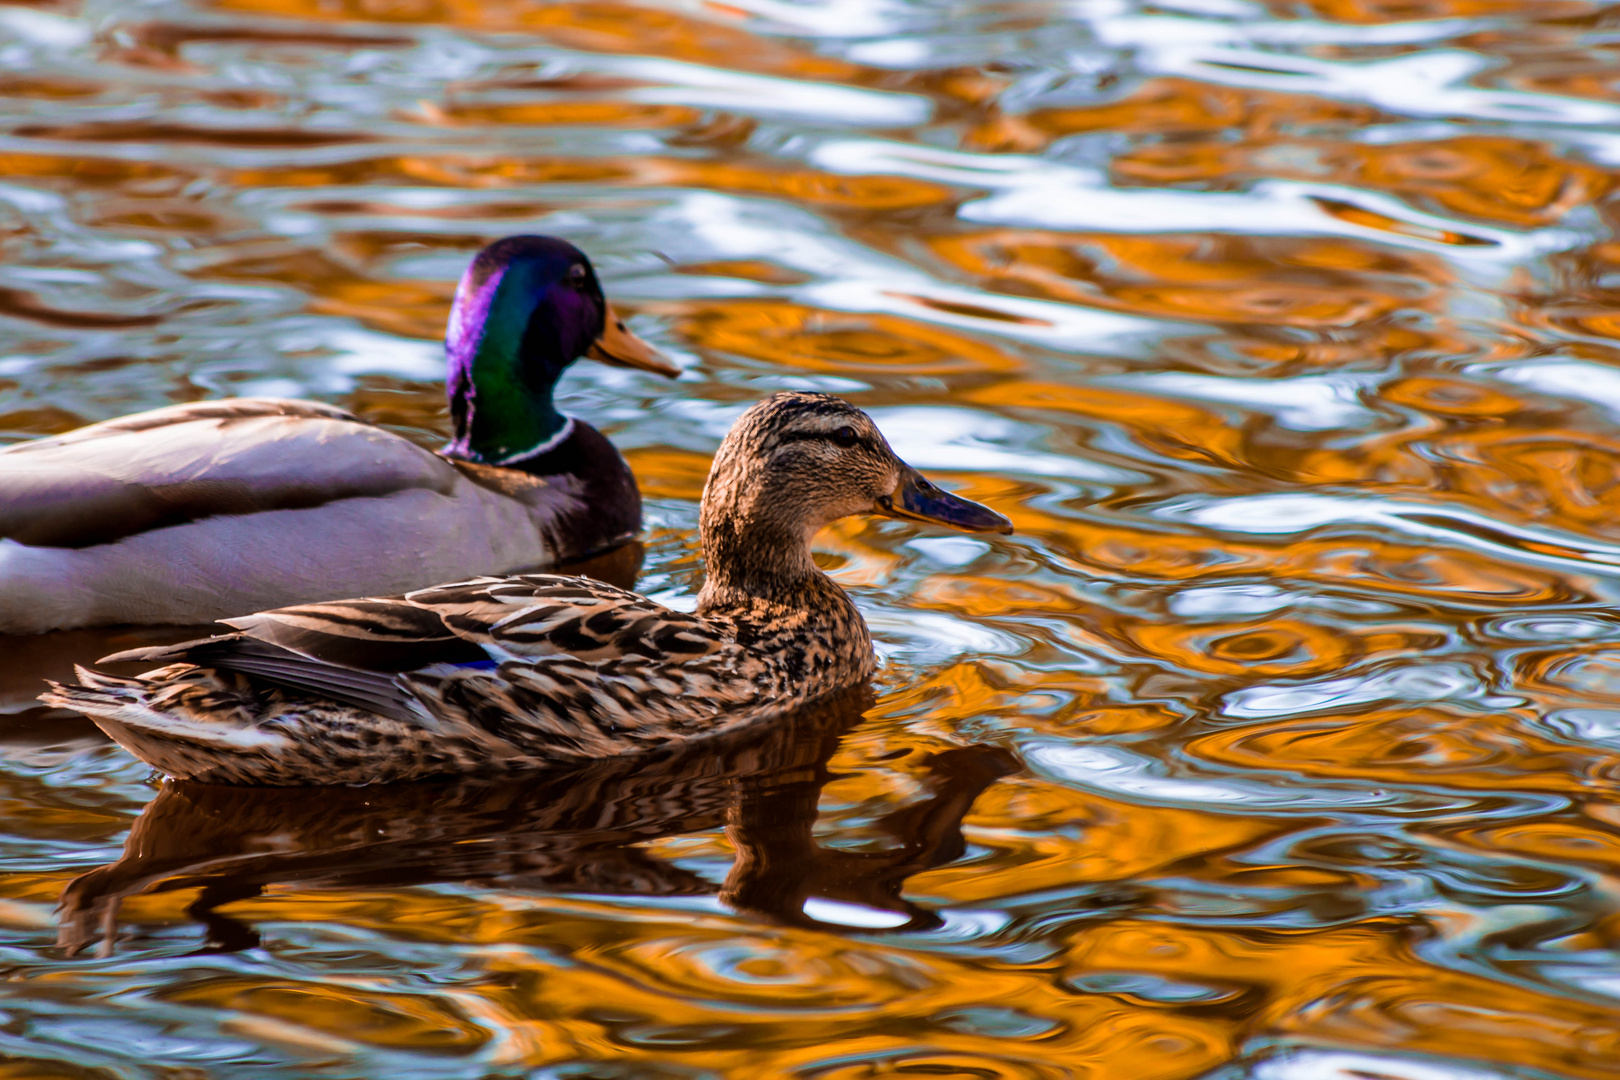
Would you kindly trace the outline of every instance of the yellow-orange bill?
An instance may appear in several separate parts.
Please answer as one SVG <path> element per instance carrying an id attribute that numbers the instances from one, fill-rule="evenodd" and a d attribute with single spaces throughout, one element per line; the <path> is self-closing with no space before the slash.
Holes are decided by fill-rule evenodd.
<path id="1" fill-rule="evenodd" d="M 589 358 L 612 365 L 638 368 L 673 378 L 679 375 L 680 370 L 675 364 L 633 333 L 609 306 L 607 310 L 603 332 L 586 353 Z"/>

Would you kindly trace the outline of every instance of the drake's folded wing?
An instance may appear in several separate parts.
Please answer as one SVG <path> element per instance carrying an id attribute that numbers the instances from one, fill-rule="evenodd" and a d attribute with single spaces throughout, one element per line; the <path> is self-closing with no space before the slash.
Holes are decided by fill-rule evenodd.
<path id="1" fill-rule="evenodd" d="M 460 474 L 431 452 L 336 409 L 314 403 L 263 399 L 235 399 L 170 407 L 83 428 L 61 436 L 19 444 L 0 451 L 0 538 L 35 546 L 79 548 L 108 543 L 142 532 L 210 517 L 319 506 L 338 499 L 383 495 L 412 487 L 448 492 Z"/>

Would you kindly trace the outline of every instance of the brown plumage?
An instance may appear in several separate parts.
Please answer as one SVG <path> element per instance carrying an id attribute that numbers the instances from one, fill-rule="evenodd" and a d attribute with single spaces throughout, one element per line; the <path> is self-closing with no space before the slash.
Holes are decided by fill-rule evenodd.
<path id="1" fill-rule="evenodd" d="M 171 647 L 139 650 L 106 659 L 169 663 L 132 680 L 79 669 L 82 687 L 55 686 L 43 699 L 85 712 L 130 751 L 170 775 L 229 783 L 292 784 L 379 782 L 445 773 L 506 772 L 621 755 L 739 727 L 867 680 L 875 662 L 868 629 L 848 595 L 813 564 L 809 541 L 828 522 L 863 511 L 933 521 L 972 531 L 1011 531 L 1005 517 L 937 489 L 896 457 L 868 416 L 844 402 L 822 394 L 782 393 L 763 400 L 739 419 L 716 456 L 703 496 L 702 539 L 708 574 L 694 615 L 671 610 L 635 594 L 585 579 L 544 575 L 476 579 L 386 598 L 303 605 L 227 620 L 238 632 Z"/>

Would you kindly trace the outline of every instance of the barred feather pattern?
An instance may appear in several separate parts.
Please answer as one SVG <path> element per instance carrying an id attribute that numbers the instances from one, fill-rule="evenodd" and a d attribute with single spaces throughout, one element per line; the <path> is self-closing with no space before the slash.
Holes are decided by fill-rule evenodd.
<path id="1" fill-rule="evenodd" d="M 409 711 L 399 717 L 288 688 L 231 668 L 229 656 L 203 664 L 176 662 L 131 679 L 80 669 L 80 687 L 54 685 L 45 700 L 89 714 L 122 746 L 168 775 L 210 782 L 279 785 L 387 782 L 441 774 L 515 772 L 639 752 L 666 744 L 736 729 L 868 678 L 875 662 L 865 624 L 844 592 L 825 578 L 815 606 L 763 602 L 697 617 L 590 579 L 546 574 L 453 583 L 393 598 L 305 605 L 232 620 L 239 634 L 124 654 L 123 659 L 179 660 L 246 640 L 289 645 L 288 662 L 304 662 L 312 679 L 337 666 L 320 658 L 337 655 L 374 669 L 390 667 L 389 655 L 416 647 L 473 646 L 488 660 L 475 665 L 436 663 L 373 679 L 397 687 Z"/>

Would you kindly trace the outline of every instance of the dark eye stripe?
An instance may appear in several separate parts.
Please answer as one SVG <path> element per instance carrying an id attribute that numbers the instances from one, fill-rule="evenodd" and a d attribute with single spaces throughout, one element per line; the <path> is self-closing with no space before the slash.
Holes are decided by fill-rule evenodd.
<path id="1" fill-rule="evenodd" d="M 839 432 L 789 432 L 779 435 L 777 441 L 778 445 L 801 442 L 829 442 L 842 446 L 846 445 L 838 441 L 836 437 Z M 864 441 L 857 435 L 854 442 L 847 444 L 847 446 L 853 446 Z"/>

